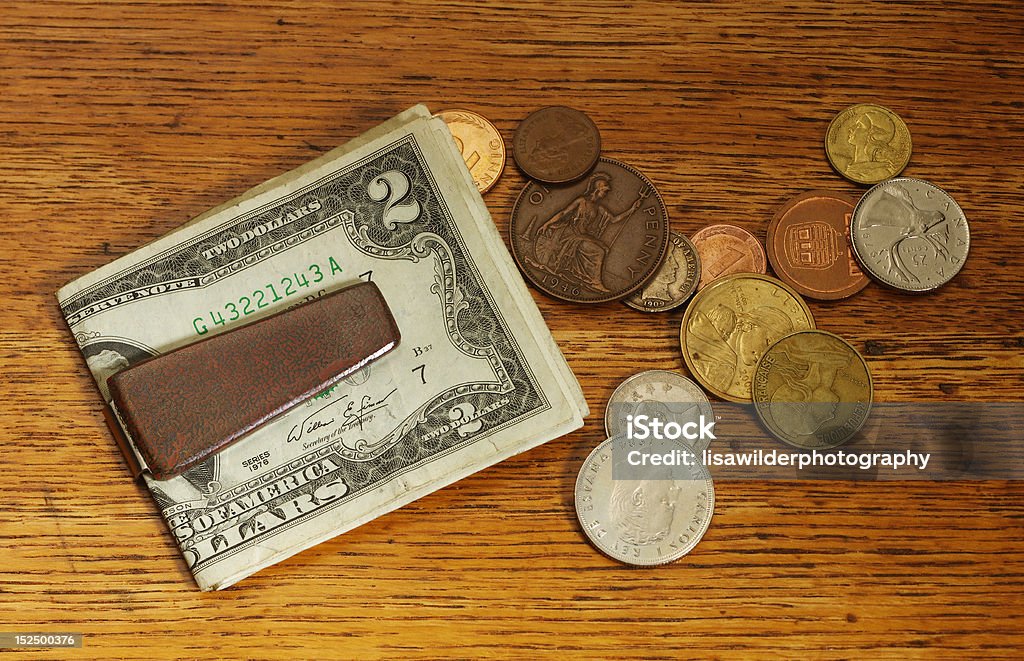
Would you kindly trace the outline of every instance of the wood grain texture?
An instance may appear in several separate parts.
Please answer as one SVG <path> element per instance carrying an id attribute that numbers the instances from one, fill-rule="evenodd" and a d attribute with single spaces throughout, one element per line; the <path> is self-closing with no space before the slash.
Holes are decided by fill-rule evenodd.
<path id="1" fill-rule="evenodd" d="M 873 285 L 847 302 L 810 303 L 819 327 L 838 333 L 866 353 L 879 401 L 1020 400 L 1024 383 L 1020 217 L 1024 187 L 1024 5 L 1018 2 L 599 2 L 580 3 L 479 1 L 403 2 L 47 2 L 8 0 L 0 14 L 0 177 L 1 350 L 5 368 L 3 499 L 0 518 L 0 630 L 84 631 L 85 649 L 24 653 L 25 658 L 435 658 L 439 656 L 721 658 L 1018 658 L 1024 639 L 1024 486 L 1018 483 L 719 483 L 713 526 L 692 555 L 657 570 L 632 570 L 604 558 L 586 543 L 575 522 L 571 488 L 582 459 L 602 437 L 601 415 L 612 388 L 640 368 L 684 369 L 676 340 L 681 312 L 647 316 L 615 303 L 587 309 L 534 295 L 584 389 L 593 412 L 584 429 L 510 460 L 262 572 L 221 594 L 198 592 L 150 498 L 129 480 L 101 418 L 100 400 L 56 307 L 52 291 L 272 176 L 293 168 L 415 103 L 476 110 L 494 121 L 508 142 L 519 120 L 545 104 L 583 108 L 601 128 L 605 154 L 639 167 L 660 187 L 675 229 L 688 233 L 718 221 L 742 225 L 761 239 L 776 207 L 811 187 L 860 192 L 831 171 L 823 153 L 823 133 L 835 112 L 855 102 L 878 102 L 900 113 L 911 129 L 915 150 L 905 174 L 933 181 L 955 196 L 971 223 L 973 247 L 965 268 L 949 286 L 926 296 L 903 296 Z M 501 231 L 524 179 L 512 164 L 486 199 Z"/>

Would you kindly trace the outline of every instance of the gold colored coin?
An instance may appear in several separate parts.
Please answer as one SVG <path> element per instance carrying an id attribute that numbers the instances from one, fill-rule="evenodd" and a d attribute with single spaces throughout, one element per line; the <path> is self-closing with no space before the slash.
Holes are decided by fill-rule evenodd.
<path id="1" fill-rule="evenodd" d="M 467 110 L 454 109 L 443 111 L 437 114 L 448 126 L 478 189 L 482 194 L 492 188 L 503 171 L 506 160 L 506 153 L 503 139 L 494 125 L 481 115 Z"/>
<path id="2" fill-rule="evenodd" d="M 792 332 L 770 346 L 761 358 L 755 371 L 753 393 L 755 409 L 764 426 L 778 439 L 795 447 L 809 450 L 834 448 L 851 439 L 867 420 L 873 399 L 872 379 L 866 362 L 853 346 L 834 334 L 818 330 Z"/>
<path id="3" fill-rule="evenodd" d="M 795 331 L 813 329 L 814 321 L 811 312 L 799 294 L 787 285 L 773 277 L 757 274 L 737 274 L 714 281 L 695 295 L 683 317 L 680 332 L 680 341 L 684 360 L 691 373 L 708 391 L 721 398 L 738 402 L 751 401 L 754 372 L 763 352 L 777 340 Z"/>
<path id="4" fill-rule="evenodd" d="M 832 120 L 826 133 L 825 147 L 827 158 L 834 169 L 843 176 L 855 182 L 865 184 L 875 184 L 899 175 L 909 162 L 912 146 L 910 133 L 906 125 L 898 115 L 885 107 L 874 104 L 856 104 L 842 111 Z"/>

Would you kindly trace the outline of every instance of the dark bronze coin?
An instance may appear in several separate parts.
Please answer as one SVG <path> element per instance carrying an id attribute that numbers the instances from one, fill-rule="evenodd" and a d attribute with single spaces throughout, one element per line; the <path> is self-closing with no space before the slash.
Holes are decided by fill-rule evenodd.
<path id="1" fill-rule="evenodd" d="M 535 111 L 520 123 L 513 137 L 513 157 L 519 168 L 530 178 L 543 182 L 557 184 L 574 181 L 586 175 L 597 163 L 601 149 L 600 134 L 594 122 L 583 112 L 563 106 L 551 106 Z"/>
<path id="2" fill-rule="evenodd" d="M 767 230 L 767 253 L 773 268 L 779 278 L 807 297 L 822 300 L 834 300 L 848 297 L 862 290 L 870 282 L 854 260 L 849 239 L 850 220 L 857 199 L 846 194 L 820 190 L 813 190 L 799 195 L 788 202 L 776 213 Z"/>
<path id="3" fill-rule="evenodd" d="M 550 186 L 531 181 L 521 192 L 513 208 L 510 226 L 512 253 L 521 271 L 538 289 L 556 298 L 579 303 L 598 303 L 621 299 L 638 289 L 655 273 L 667 253 L 669 238 L 669 225 L 666 207 L 654 186 L 644 175 L 628 165 L 602 157 L 587 179 L 569 185 Z"/>

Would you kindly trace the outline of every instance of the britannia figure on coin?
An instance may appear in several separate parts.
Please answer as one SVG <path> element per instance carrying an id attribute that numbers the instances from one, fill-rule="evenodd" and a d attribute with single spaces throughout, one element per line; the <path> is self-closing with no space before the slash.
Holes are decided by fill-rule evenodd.
<path id="1" fill-rule="evenodd" d="M 640 546 L 654 544 L 663 540 L 668 536 L 674 518 L 676 498 L 678 490 L 671 480 L 617 480 L 612 491 L 610 512 L 614 525 L 618 528 L 621 540 L 627 543 Z"/>
<path id="2" fill-rule="evenodd" d="M 538 257 L 542 259 L 546 268 L 555 273 L 567 273 L 585 285 L 599 292 L 609 291 L 602 281 L 603 267 L 611 242 L 604 239 L 605 232 L 611 227 L 622 222 L 638 210 L 642 202 L 640 197 L 626 210 L 618 214 L 613 213 L 602 201 L 611 190 L 611 177 L 603 172 L 596 172 L 590 178 L 583 194 L 573 200 L 564 208 L 556 213 L 539 228 L 538 245 L 542 242 L 551 248 L 542 255 L 538 249 Z"/>

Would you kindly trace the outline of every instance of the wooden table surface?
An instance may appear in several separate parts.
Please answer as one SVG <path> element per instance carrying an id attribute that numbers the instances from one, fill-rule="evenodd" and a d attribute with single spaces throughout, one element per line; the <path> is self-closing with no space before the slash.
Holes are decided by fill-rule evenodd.
<path id="1" fill-rule="evenodd" d="M 967 213 L 973 236 L 968 264 L 952 284 L 925 296 L 905 296 L 872 285 L 847 301 L 810 304 L 819 327 L 839 333 L 865 353 L 874 377 L 876 401 L 1020 401 L 1024 381 L 1021 262 L 1024 129 L 1024 5 L 1018 2 L 599 2 L 441 0 L 433 2 L 48 2 L 8 0 L 0 12 L 0 180 L 2 184 L 0 349 L 6 371 L 0 521 L 0 631 L 84 632 L 84 649 L 25 652 L 24 658 L 297 658 L 537 656 L 711 658 L 1019 658 L 1024 640 L 1024 486 L 1006 482 L 720 482 L 712 527 L 695 551 L 677 563 L 653 570 L 633 570 L 603 557 L 584 540 L 574 516 L 571 488 L 583 458 L 603 437 L 601 415 L 612 388 L 640 368 L 684 369 L 677 338 L 681 312 L 648 316 L 616 304 L 576 307 L 533 293 L 593 409 L 584 429 L 503 463 L 216 593 L 198 592 L 150 496 L 128 478 L 102 419 L 100 399 L 55 304 L 54 290 L 276 174 L 293 168 L 418 102 L 477 110 L 496 123 L 508 144 L 519 121 L 537 107 L 565 103 L 587 111 L 601 129 L 605 153 L 644 170 L 665 198 L 674 228 L 689 233 L 718 221 L 742 225 L 763 240 L 770 215 L 788 198 L 807 189 L 864 190 L 836 176 L 823 156 L 823 134 L 834 113 L 856 102 L 878 102 L 899 112 L 911 129 L 915 151 L 905 174 L 933 181 L 951 193 Z M 486 201 L 502 233 L 524 177 L 511 163 Z"/>

